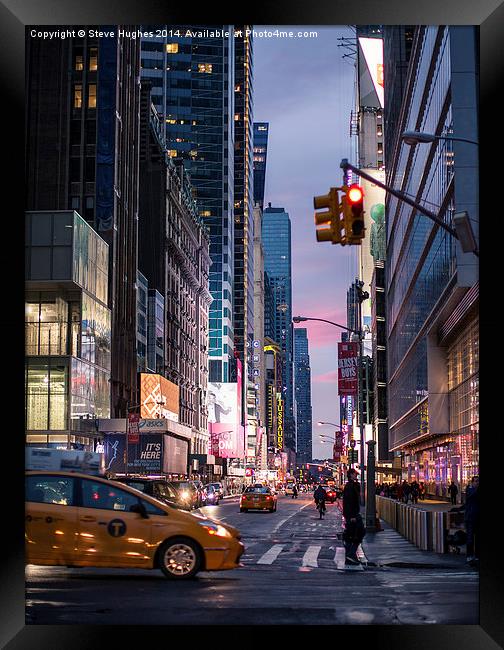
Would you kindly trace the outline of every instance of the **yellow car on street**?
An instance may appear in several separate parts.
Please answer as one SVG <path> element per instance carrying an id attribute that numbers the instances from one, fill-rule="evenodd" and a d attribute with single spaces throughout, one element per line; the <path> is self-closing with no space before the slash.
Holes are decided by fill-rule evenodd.
<path id="1" fill-rule="evenodd" d="M 277 495 L 273 493 L 269 487 L 259 486 L 252 486 L 246 488 L 240 499 L 240 512 L 246 512 L 253 509 L 266 509 L 271 512 L 275 512 L 277 508 Z"/>
<path id="2" fill-rule="evenodd" d="M 26 506 L 25 511 L 26 563 L 42 565 L 64 565 L 72 567 L 109 567 L 153 569 L 158 568 L 170 579 L 189 579 L 201 571 L 224 570 L 240 567 L 239 560 L 245 549 L 238 530 L 231 526 L 200 515 L 187 512 L 149 496 L 127 485 L 104 478 L 82 473 L 62 471 L 27 471 L 26 476 Z"/>

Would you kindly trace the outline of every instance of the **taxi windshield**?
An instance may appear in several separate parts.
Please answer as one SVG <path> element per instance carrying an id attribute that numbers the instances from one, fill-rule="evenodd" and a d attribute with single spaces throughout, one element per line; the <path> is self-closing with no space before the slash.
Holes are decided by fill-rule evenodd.
<path id="1" fill-rule="evenodd" d="M 250 487 L 245 490 L 246 493 L 265 494 L 270 494 L 270 489 L 265 487 Z"/>

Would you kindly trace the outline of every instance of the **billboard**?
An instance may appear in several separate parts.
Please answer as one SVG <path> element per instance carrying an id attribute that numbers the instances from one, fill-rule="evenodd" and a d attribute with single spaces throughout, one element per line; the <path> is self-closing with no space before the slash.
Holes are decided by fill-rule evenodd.
<path id="1" fill-rule="evenodd" d="M 373 86 L 373 88 L 379 103 L 379 107 L 384 108 L 384 76 L 383 53 L 383 40 L 379 38 L 371 38 L 359 37 L 358 41 L 366 62 L 367 72 L 369 73 Z M 361 91 L 362 105 L 366 106 L 373 105 L 366 97 L 362 97 L 364 93 Z"/>
<path id="2" fill-rule="evenodd" d="M 356 395 L 358 391 L 358 372 L 359 344 L 356 342 L 338 342 L 338 395 Z"/>
<path id="3" fill-rule="evenodd" d="M 282 450 L 284 445 L 284 401 L 279 393 L 277 395 L 277 426 L 276 447 L 280 450 Z"/>
<path id="4" fill-rule="evenodd" d="M 221 458 L 240 458 L 245 455 L 244 428 L 242 425 L 233 425 L 225 423 L 209 423 L 210 435 L 210 453 Z"/>
<path id="5" fill-rule="evenodd" d="M 241 410 L 240 408 L 241 402 L 238 382 L 220 383 L 216 383 L 208 382 L 208 396 L 207 400 L 208 412 L 208 423 L 223 423 L 237 425 L 241 423 L 239 415 Z"/>
<path id="6" fill-rule="evenodd" d="M 104 444 L 105 470 L 114 473 L 129 473 L 142 475 L 168 473 L 187 474 L 188 442 L 162 433 L 140 433 L 138 443 L 126 445 L 126 435 L 118 433 L 104 435 Z M 128 457 L 128 463 L 126 468 L 126 453 Z"/>
<path id="7" fill-rule="evenodd" d="M 149 419 L 164 418 L 178 422 L 179 418 L 179 399 L 180 389 L 177 385 L 158 374 L 146 373 L 140 373 L 140 412 L 141 418 Z"/>

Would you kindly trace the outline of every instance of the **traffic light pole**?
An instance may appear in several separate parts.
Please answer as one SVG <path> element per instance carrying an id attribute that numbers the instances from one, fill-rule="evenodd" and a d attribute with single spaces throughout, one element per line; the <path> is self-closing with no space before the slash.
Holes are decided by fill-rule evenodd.
<path id="1" fill-rule="evenodd" d="M 358 409 L 359 415 L 360 437 L 360 505 L 365 506 L 365 445 L 363 407 L 364 400 L 363 387 L 364 387 L 363 376 L 364 367 L 363 360 L 363 334 L 361 317 L 362 308 L 360 299 L 357 298 L 359 315 L 358 316 L 359 330 L 358 334 L 359 338 L 359 366 L 358 389 Z"/>
<path id="2" fill-rule="evenodd" d="M 439 216 L 430 211 L 402 192 L 391 188 L 375 178 L 350 164 L 347 159 L 342 159 L 340 166 L 344 171 L 345 174 L 348 170 L 369 181 L 375 185 L 383 189 L 388 193 L 413 207 L 419 212 L 423 214 L 439 225 L 442 228 L 451 234 L 454 238 L 459 239 L 458 235 L 455 229 L 446 224 Z M 479 258 L 479 252 L 475 249 L 473 252 Z"/>

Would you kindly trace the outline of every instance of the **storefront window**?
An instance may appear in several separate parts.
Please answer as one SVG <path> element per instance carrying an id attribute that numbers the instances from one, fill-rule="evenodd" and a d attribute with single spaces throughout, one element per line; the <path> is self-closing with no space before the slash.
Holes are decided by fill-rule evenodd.
<path id="1" fill-rule="evenodd" d="M 29 359 L 26 374 L 26 430 L 65 430 L 67 426 L 67 391 L 68 369 L 64 364 L 56 365 L 57 360 L 50 361 L 35 361 Z"/>

